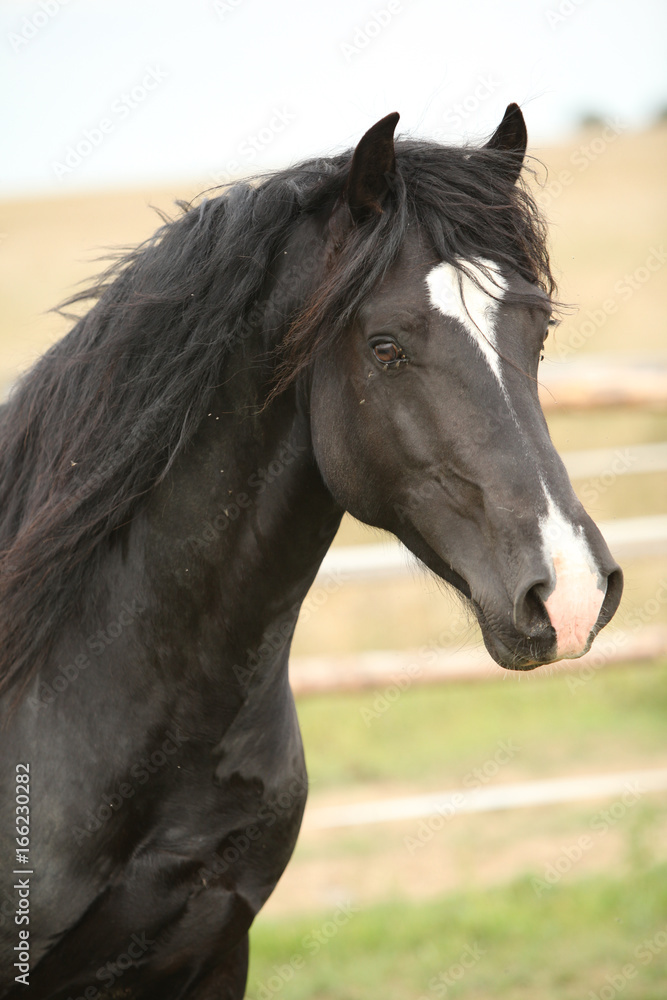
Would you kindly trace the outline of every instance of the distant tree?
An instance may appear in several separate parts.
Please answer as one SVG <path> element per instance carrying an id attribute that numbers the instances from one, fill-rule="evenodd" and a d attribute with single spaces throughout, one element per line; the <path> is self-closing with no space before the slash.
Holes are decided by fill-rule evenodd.
<path id="1" fill-rule="evenodd" d="M 599 128 L 605 124 L 604 118 L 600 114 L 593 112 L 587 112 L 581 116 L 579 123 L 580 128 L 586 129 Z"/>

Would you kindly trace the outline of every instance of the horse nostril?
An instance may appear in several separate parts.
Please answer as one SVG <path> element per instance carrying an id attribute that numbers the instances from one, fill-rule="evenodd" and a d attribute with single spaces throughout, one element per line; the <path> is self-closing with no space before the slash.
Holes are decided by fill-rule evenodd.
<path id="1" fill-rule="evenodd" d="M 619 605 L 623 590 L 623 572 L 617 565 L 616 568 L 609 573 L 606 583 L 606 592 L 594 631 L 596 635 L 611 619 L 615 613 Z"/>
<path id="2" fill-rule="evenodd" d="M 541 638 L 554 633 L 541 593 L 548 587 L 547 581 L 541 580 L 531 585 L 518 596 L 514 605 L 513 621 L 516 629 L 528 638 Z"/>
<path id="3" fill-rule="evenodd" d="M 594 636 L 611 618 L 618 606 L 622 589 L 622 574 L 616 565 L 609 573 L 601 568 L 595 571 L 589 566 L 575 560 L 570 564 L 556 559 L 555 581 L 539 580 L 525 587 L 523 593 L 519 592 L 514 608 L 514 624 L 536 659 L 566 659 L 579 657 L 587 651 Z"/>

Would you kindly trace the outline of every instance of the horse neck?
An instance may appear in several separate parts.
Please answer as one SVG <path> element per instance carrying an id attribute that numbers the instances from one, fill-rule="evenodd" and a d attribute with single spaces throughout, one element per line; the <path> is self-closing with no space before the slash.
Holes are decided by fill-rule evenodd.
<path id="1" fill-rule="evenodd" d="M 322 481 L 313 453 L 307 407 L 294 386 L 263 409 L 254 365 L 240 362 L 233 377 L 218 392 L 190 448 L 185 451 L 145 512 L 145 570 L 159 606 L 167 610 L 163 626 L 172 629 L 169 618 L 177 601 L 182 621 L 191 620 L 198 631 L 204 618 L 212 646 L 239 641 L 244 650 L 260 643 L 267 631 L 276 630 L 288 640 L 296 622 L 298 611 L 343 515 Z"/>

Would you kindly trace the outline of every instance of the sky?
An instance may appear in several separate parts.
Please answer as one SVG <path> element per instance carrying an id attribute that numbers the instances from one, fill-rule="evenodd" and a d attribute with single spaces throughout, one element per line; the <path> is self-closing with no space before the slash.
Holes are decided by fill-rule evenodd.
<path id="1" fill-rule="evenodd" d="M 517 101 L 525 112 L 532 151 L 571 135 L 583 115 L 593 113 L 629 128 L 645 127 L 667 104 L 667 4 L 662 0 L 508 0 L 378 0 L 374 3 L 340 0 L 88 0 L 4 0 L 0 8 L 0 82 L 3 149 L 0 159 L 0 198 L 184 182 L 202 187 L 352 146 L 369 126 L 392 110 L 401 112 L 398 132 L 450 142 L 481 139 L 492 133 L 509 101 Z"/>

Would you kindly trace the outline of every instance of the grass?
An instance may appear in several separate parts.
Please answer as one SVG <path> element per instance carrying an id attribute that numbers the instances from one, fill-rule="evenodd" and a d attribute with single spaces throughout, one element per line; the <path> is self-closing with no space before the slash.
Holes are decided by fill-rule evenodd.
<path id="1" fill-rule="evenodd" d="M 369 801 L 400 796 L 526 781 L 667 767 L 663 726 L 667 711 L 667 661 L 600 670 L 585 679 L 573 674 L 535 674 L 494 683 L 454 684 L 410 688 L 391 704 L 372 691 L 300 699 L 297 704 L 311 783 L 310 807 Z M 267 908 L 269 917 L 293 919 L 295 914 L 314 912 L 331 900 L 349 895 L 364 906 L 399 897 L 412 900 L 495 887 L 554 863 L 565 849 L 587 836 L 593 843 L 567 881 L 637 870 L 666 862 L 667 798 L 664 793 L 641 793 L 626 804 L 620 795 L 487 813 L 462 814 L 432 827 L 426 819 L 411 818 L 395 822 L 326 830 L 304 828 L 292 860 Z M 613 823 L 599 819 L 612 808 Z"/>
<path id="2" fill-rule="evenodd" d="M 510 740 L 520 748 L 502 774 L 520 780 L 586 772 L 623 770 L 665 764 L 665 719 L 667 715 L 667 660 L 656 664 L 637 664 L 630 667 L 598 670 L 588 681 L 565 673 L 508 676 L 508 682 L 439 685 L 409 688 L 393 704 L 382 700 L 382 692 L 369 691 L 301 698 L 297 706 L 314 794 L 339 786 L 386 782 L 437 788 L 457 787 L 466 773 L 493 757 L 499 742 Z"/>
<path id="3" fill-rule="evenodd" d="M 282 994 L 290 1000 L 430 1000 L 444 996 L 465 1000 L 488 1000 L 492 997 L 513 1000 L 585 1000 L 623 995 L 624 1000 L 663 1000 L 667 992 L 667 865 L 648 869 L 636 868 L 619 877 L 597 877 L 577 882 L 562 881 L 538 896 L 530 876 L 491 890 L 455 894 L 421 904 L 397 901 L 355 909 L 332 907 L 325 912 L 285 924 L 259 919 L 251 934 L 251 965 L 247 997 L 256 1000 Z"/>

